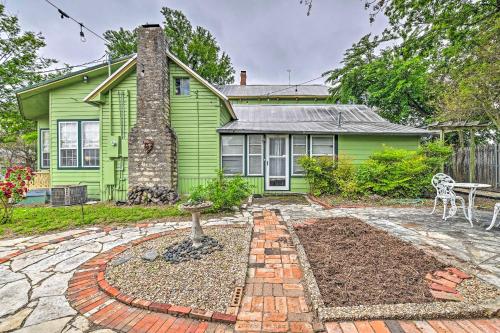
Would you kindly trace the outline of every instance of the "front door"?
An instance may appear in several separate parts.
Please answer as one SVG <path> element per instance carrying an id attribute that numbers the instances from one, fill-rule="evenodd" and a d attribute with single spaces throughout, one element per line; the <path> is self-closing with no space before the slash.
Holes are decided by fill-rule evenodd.
<path id="1" fill-rule="evenodd" d="M 289 147 L 289 137 L 285 135 L 268 135 L 266 142 L 266 190 L 289 190 L 289 159 L 288 155 Z"/>

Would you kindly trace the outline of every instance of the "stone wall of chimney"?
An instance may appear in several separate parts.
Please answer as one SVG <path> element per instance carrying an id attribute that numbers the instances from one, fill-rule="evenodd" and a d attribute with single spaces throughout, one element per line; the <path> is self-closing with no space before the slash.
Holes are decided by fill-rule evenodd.
<path id="1" fill-rule="evenodd" d="M 129 189 L 140 187 L 159 187 L 176 191 L 177 187 L 177 160 L 176 153 L 177 147 L 175 134 L 170 125 L 169 76 L 169 69 L 168 60 L 166 55 L 167 45 L 162 28 L 158 25 L 146 25 L 139 28 L 138 35 L 137 70 L 137 117 L 135 126 L 130 130 L 128 142 L 128 173 Z"/>

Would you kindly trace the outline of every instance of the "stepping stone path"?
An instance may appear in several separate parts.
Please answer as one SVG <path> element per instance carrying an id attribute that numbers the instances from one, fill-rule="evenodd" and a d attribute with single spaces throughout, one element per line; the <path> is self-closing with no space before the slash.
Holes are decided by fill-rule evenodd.
<path id="1" fill-rule="evenodd" d="M 295 250 L 282 218 L 309 216 L 330 216 L 334 214 L 343 215 L 344 211 L 328 212 L 315 204 L 282 206 L 254 207 L 254 226 L 246 285 L 235 326 L 172 315 L 155 311 L 153 304 L 137 304 L 130 306 L 107 294 L 89 278 L 97 280 L 97 272 L 106 261 L 104 252 L 109 251 L 120 253 L 132 242 L 146 239 L 156 234 L 190 227 L 190 223 L 178 222 L 166 222 L 115 228 L 88 228 L 34 237 L 26 237 L 0 241 L 0 332 L 33 333 L 45 332 L 60 333 L 161 332 L 260 332 L 310 332 L 314 329 L 322 329 L 330 333 L 429 332 L 476 332 L 481 333 L 500 332 L 500 319 L 404 321 L 367 321 L 316 323 L 306 301 L 302 280 L 302 274 Z M 248 210 L 241 214 L 202 222 L 203 226 L 251 222 L 252 216 Z M 277 214 L 274 208 L 279 208 L 284 215 Z M 183 307 L 176 306 L 176 311 L 181 311 Z"/>

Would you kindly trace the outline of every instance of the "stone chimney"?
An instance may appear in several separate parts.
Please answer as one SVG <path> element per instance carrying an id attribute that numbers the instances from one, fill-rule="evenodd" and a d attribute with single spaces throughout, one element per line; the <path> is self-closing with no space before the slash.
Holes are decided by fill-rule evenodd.
<path id="1" fill-rule="evenodd" d="M 139 188 L 147 189 L 154 188 L 157 192 L 159 188 L 170 193 L 177 191 L 177 174 L 176 137 L 170 125 L 169 76 L 169 67 L 166 52 L 168 47 L 163 30 L 159 25 L 146 24 L 140 27 L 138 31 L 137 64 L 137 117 L 135 126 L 130 131 L 128 141 L 128 165 L 129 199 L 132 190 Z"/>
<path id="2" fill-rule="evenodd" d="M 246 85 L 247 83 L 246 84 L 247 79 L 247 75 L 246 71 L 241 71 L 240 74 L 240 85 Z"/>

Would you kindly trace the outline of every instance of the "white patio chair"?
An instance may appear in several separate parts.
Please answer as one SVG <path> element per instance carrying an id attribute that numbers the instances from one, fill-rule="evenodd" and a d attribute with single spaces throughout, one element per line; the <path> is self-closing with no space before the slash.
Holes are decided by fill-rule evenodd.
<path id="1" fill-rule="evenodd" d="M 434 207 L 431 213 L 432 215 L 435 211 L 437 206 L 438 200 L 442 200 L 444 205 L 442 219 L 445 220 L 455 215 L 458 209 L 456 203 L 457 200 L 461 202 L 461 206 L 464 212 L 465 217 L 466 216 L 465 209 L 465 200 L 460 196 L 456 195 L 453 189 L 455 181 L 448 175 L 443 173 L 439 173 L 434 175 L 431 181 L 432 186 L 436 189 L 436 196 L 434 202 Z M 450 202 L 451 207 L 447 215 L 447 206 Z"/>
<path id="2" fill-rule="evenodd" d="M 500 203 L 498 203 L 495 205 L 493 217 L 490 226 L 485 230 L 490 230 L 494 227 L 498 214 L 500 211 Z"/>

